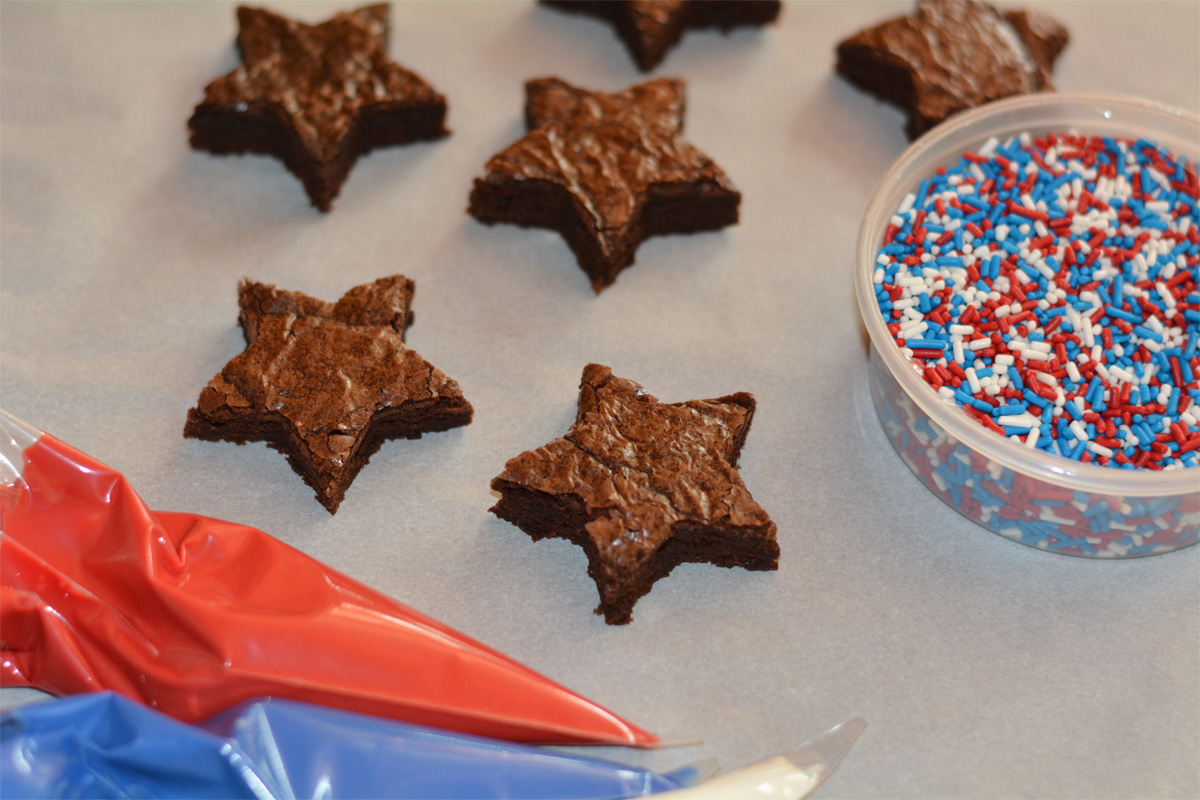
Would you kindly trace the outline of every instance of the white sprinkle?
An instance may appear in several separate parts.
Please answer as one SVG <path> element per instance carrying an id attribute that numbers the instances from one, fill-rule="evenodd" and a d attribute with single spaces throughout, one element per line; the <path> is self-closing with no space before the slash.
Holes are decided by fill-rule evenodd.
<path id="1" fill-rule="evenodd" d="M 1078 441 L 1088 441 L 1089 439 L 1086 429 L 1079 420 L 1075 420 L 1068 424 L 1068 428 Z"/>
<path id="2" fill-rule="evenodd" d="M 985 349 L 992 345 L 991 339 L 985 337 L 980 339 L 973 340 L 967 344 L 967 348 L 973 352 Z"/>
<path id="3" fill-rule="evenodd" d="M 1082 319 L 1078 311 L 1072 305 L 1067 305 L 1065 313 L 1067 320 L 1070 324 L 1073 330 L 1080 331 L 1083 327 Z"/>
<path id="4" fill-rule="evenodd" d="M 1057 273 L 1046 263 L 1044 259 L 1039 257 L 1028 260 L 1028 263 L 1032 266 L 1044 277 L 1048 280 L 1053 280 Z"/>
<path id="5" fill-rule="evenodd" d="M 1034 428 L 1040 426 L 1040 420 L 1032 414 L 1026 413 L 1018 415 L 1001 415 L 997 421 L 1000 426 L 1005 427 Z"/>
<path id="6" fill-rule="evenodd" d="M 974 368 L 972 367 L 965 370 L 969 385 L 971 389 L 972 393 L 979 393 L 981 390 L 981 385 Z"/>
<path id="7" fill-rule="evenodd" d="M 1086 447 L 1086 449 L 1098 455 L 1111 458 L 1115 452 L 1109 448 L 1092 441 L 1089 441 Z"/>
<path id="8" fill-rule="evenodd" d="M 1029 432 L 1025 440 L 1025 446 L 1031 449 L 1035 448 L 1040 434 L 1040 427 L 1032 427 Z"/>
<path id="9" fill-rule="evenodd" d="M 1078 383 L 1081 381 L 1082 377 L 1074 361 L 1068 361 L 1065 366 L 1068 376 L 1073 382 Z"/>
<path id="10" fill-rule="evenodd" d="M 1110 375 L 1117 379 L 1118 382 L 1123 382 L 1137 384 L 1139 382 L 1136 376 L 1132 373 L 1117 365 L 1113 365 L 1107 368 Z"/>
<path id="11" fill-rule="evenodd" d="M 999 354 L 994 358 L 994 363 L 999 366 L 1004 366 L 1006 367 L 1014 364 L 1015 360 L 1013 356 L 1009 354 Z"/>

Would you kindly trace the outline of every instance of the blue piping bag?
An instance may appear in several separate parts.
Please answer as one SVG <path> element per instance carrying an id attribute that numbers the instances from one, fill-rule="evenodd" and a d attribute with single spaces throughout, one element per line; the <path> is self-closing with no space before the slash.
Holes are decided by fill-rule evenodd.
<path id="1" fill-rule="evenodd" d="M 697 777 L 691 768 L 664 775 L 611 762 L 412 725 L 274 697 L 248 700 L 199 724 L 185 724 L 112 692 L 79 695 L 14 709 L 0 717 L 0 797 L 181 798 L 418 798 L 422 800 L 514 798 L 615 798 L 641 796 L 686 787 Z"/>

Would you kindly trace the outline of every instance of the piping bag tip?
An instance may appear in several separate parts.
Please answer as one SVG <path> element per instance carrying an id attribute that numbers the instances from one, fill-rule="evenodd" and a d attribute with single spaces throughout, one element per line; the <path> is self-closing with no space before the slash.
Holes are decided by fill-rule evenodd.
<path id="1" fill-rule="evenodd" d="M 694 786 L 664 793 L 661 797 L 677 800 L 758 800 L 765 798 L 775 798 L 779 800 L 798 800 L 807 797 L 823 783 L 841 762 L 867 725 L 863 717 L 857 717 L 840 724 L 795 748 L 780 754 L 719 774 Z"/>
<path id="2" fill-rule="evenodd" d="M 23 451 L 41 438 L 41 431 L 0 408 L 0 484 L 11 484 L 17 482 L 23 473 L 24 465 Z"/>
<path id="3" fill-rule="evenodd" d="M 5 482 L 0 484 L 0 608 L 5 632 L 0 685 L 29 685 L 60 695 L 111 688 L 184 721 L 201 720 L 252 696 L 273 695 L 467 733 L 520 742 L 653 746 L 658 737 L 477 641 L 342 574 L 255 528 L 196 515 L 149 510 L 121 473 L 7 414 L 0 415 L 0 451 Z"/>

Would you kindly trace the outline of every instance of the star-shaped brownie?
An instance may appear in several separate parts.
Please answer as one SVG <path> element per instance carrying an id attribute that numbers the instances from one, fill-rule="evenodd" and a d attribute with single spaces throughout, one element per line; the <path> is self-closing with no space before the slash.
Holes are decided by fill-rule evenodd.
<path id="1" fill-rule="evenodd" d="M 635 382 L 613 376 L 610 368 L 590 363 L 583 371 L 576 422 L 563 437 L 511 459 L 491 485 L 501 498 L 491 511 L 537 539 L 549 536 L 569 539 L 584 548 L 601 599 L 597 610 L 610 625 L 630 622 L 634 603 L 681 562 L 699 562 L 757 570 L 776 570 L 779 554 L 774 523 L 748 492 L 735 467 L 755 410 L 755 398 L 745 392 L 715 399 L 662 404 Z"/>
<path id="2" fill-rule="evenodd" d="M 188 123 L 192 147 L 216 153 L 265 153 L 280 159 L 303 183 L 313 206 L 328 212 L 356 158 L 375 148 L 446 136 L 446 101 L 425 80 L 390 60 L 387 54 L 389 5 L 374 5 L 339 14 L 317 26 L 301 23 L 263 9 L 239 7 L 237 45 L 244 64 L 206 86 L 204 99 L 196 108 Z"/>
<path id="3" fill-rule="evenodd" d="M 649 71 L 662 61 L 668 50 L 678 43 L 687 28 L 718 28 L 727 33 L 733 27 L 769 24 L 777 19 L 781 8 L 780 0 L 542 0 L 543 4 L 566 11 L 591 15 L 611 22 L 641 70 Z"/>
<path id="4" fill-rule="evenodd" d="M 385 439 L 419 438 L 422 434 L 468 424 L 474 412 L 457 383 L 403 344 L 415 286 L 411 280 L 397 275 L 353 288 L 335 304 L 248 280 L 240 283 L 240 322 L 248 347 L 225 366 L 202 391 L 196 407 L 189 411 L 183 436 L 208 440 L 263 441 L 286 455 L 291 466 L 315 490 L 319 501 L 334 514 L 352 480 Z"/>
<path id="5" fill-rule="evenodd" d="M 988 4 L 966 0 L 938 0 L 917 3 L 916 14 L 891 19 L 846 39 L 838 45 L 836 70 L 861 88 L 908 112 L 907 134 L 914 139 L 953 114 L 998 99 L 1021 94 L 1053 90 L 1049 71 L 1069 40 L 1066 29 L 1042 11 L 1013 11 L 1002 13 Z"/>
<path id="6" fill-rule="evenodd" d="M 685 85 L 678 79 L 656 79 L 613 94 L 583 90 L 556 78 L 544 78 L 526 82 L 526 118 L 528 134 L 488 160 L 485 177 L 475 179 L 468 212 L 486 224 L 505 223 L 553 229 L 562 234 L 598 293 L 613 283 L 620 271 L 632 264 L 637 247 L 649 236 L 720 229 L 737 222 L 740 195 L 720 168 L 710 158 L 682 139 Z"/>

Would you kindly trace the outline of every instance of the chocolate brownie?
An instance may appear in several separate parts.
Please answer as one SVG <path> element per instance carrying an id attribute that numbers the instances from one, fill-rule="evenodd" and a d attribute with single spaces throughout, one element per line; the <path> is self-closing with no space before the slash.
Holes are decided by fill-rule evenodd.
<path id="1" fill-rule="evenodd" d="M 756 570 L 776 570 L 779 556 L 775 524 L 751 496 L 735 467 L 756 407 L 752 394 L 740 393 L 714 399 L 667 404 L 658 401 L 635 382 L 613 376 L 610 368 L 590 363 L 583 371 L 576 422 L 563 437 L 511 459 L 491 485 L 501 496 L 491 512 L 519 527 L 536 540 L 548 536 L 569 539 L 584 548 L 601 599 L 596 611 L 610 624 L 629 623 L 635 602 L 680 563 L 697 562 Z"/>
<path id="2" fill-rule="evenodd" d="M 651 235 L 715 230 L 737 222 L 740 195 L 713 160 L 683 140 L 684 82 L 676 79 L 655 79 L 614 94 L 587 91 L 552 77 L 527 82 L 526 122 L 530 133 L 488 160 L 485 176 L 474 181 L 468 212 L 486 224 L 505 223 L 554 229 L 566 239 L 597 294 L 614 282 L 620 271 L 632 264 L 637 246 Z"/>
<path id="3" fill-rule="evenodd" d="M 678 43 L 686 28 L 720 28 L 724 33 L 735 27 L 768 24 L 776 20 L 781 10 L 780 0 L 540 0 L 545 5 L 565 11 L 591 15 L 612 23 L 642 71 L 650 71 L 664 58 L 668 50 Z"/>
<path id="4" fill-rule="evenodd" d="M 195 109 L 189 123 L 191 147 L 216 153 L 264 153 L 280 159 L 303 183 L 313 206 L 328 212 L 356 158 L 375 148 L 446 136 L 446 100 L 423 79 L 387 58 L 388 5 L 374 5 L 339 14 L 318 25 L 306 25 L 262 9 L 239 7 L 237 45 L 244 64 L 206 86 L 204 99 Z"/>
<path id="5" fill-rule="evenodd" d="M 415 285 L 399 274 L 351 289 L 336 304 L 248 280 L 240 283 L 240 318 L 248 348 L 229 362 L 201 392 L 196 408 L 189 410 L 183 436 L 208 440 L 263 441 L 286 455 L 291 466 L 315 490 L 319 501 L 334 514 L 354 477 L 387 438 L 419 438 L 421 434 L 468 424 L 474 411 L 455 382 L 403 344 L 412 316 L 410 308 Z"/>
<path id="6" fill-rule="evenodd" d="M 995 100 L 1025 93 L 1053 91 L 1049 72 L 1068 41 L 1067 29 L 1047 15 L 1036 11 L 1014 11 L 1003 14 L 988 4 L 966 0 L 918 1 L 915 14 L 891 19 L 851 37 L 838 44 L 836 70 L 861 88 L 908 112 L 907 134 L 914 139 L 954 113 Z"/>

